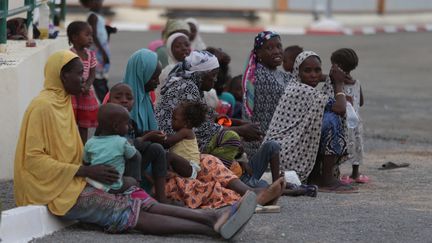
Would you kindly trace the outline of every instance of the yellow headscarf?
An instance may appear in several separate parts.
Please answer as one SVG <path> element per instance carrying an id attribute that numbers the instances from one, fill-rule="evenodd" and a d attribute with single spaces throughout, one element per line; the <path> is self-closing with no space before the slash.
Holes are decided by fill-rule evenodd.
<path id="1" fill-rule="evenodd" d="M 21 206 L 33 204 L 46 205 L 54 215 L 64 215 L 74 204 L 85 186 L 84 178 L 74 176 L 82 163 L 82 154 L 83 146 L 78 132 L 73 113 L 70 95 L 64 89 L 60 76 L 62 67 L 78 56 L 72 52 L 64 50 L 56 52 L 48 58 L 45 68 L 45 75 L 44 88 L 38 96 L 31 102 L 24 115 L 19 138 L 16 150 L 14 166 L 14 190 L 16 205 Z"/>

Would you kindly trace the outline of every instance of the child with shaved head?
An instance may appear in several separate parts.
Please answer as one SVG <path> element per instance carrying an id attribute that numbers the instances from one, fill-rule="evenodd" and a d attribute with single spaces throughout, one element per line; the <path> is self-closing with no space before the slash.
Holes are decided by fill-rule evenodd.
<path id="1" fill-rule="evenodd" d="M 119 174 L 119 180 L 111 185 L 103 184 L 90 179 L 86 179 L 92 186 L 110 193 L 121 193 L 133 186 L 138 185 L 136 178 L 122 176 L 125 170 L 125 159 L 132 160 L 141 159 L 139 154 L 133 145 L 130 144 L 123 136 L 127 134 L 129 122 L 129 113 L 123 106 L 116 104 L 109 103 L 100 107 L 98 114 L 98 134 L 87 141 L 84 150 L 84 161 L 91 165 L 96 165 L 101 164 L 110 166 Z"/>

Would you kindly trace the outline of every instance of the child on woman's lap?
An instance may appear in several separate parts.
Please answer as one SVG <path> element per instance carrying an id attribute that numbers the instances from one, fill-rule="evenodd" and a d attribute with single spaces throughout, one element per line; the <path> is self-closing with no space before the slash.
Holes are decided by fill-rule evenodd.
<path id="1" fill-rule="evenodd" d="M 98 120 L 99 124 L 98 129 L 98 135 L 93 137 L 87 141 L 84 150 L 84 162 L 91 165 L 100 165 L 98 164 L 108 165 L 114 168 L 120 176 L 118 181 L 111 185 L 102 184 L 93 180 L 87 178 L 87 181 L 93 186 L 97 188 L 114 194 L 124 192 L 132 186 L 138 186 L 137 180 L 131 177 L 126 177 L 122 176 L 125 170 L 125 158 L 133 160 L 139 158 L 139 154 L 133 145 L 129 144 L 126 138 L 122 137 L 127 134 L 129 121 L 129 115 L 126 109 L 120 105 L 114 104 L 107 104 L 100 107 L 98 114 Z"/>
<path id="2" fill-rule="evenodd" d="M 72 96 L 72 102 L 81 138 L 84 144 L 87 140 L 88 132 L 88 128 L 92 128 L 97 126 L 97 121 L 98 103 L 93 88 L 93 83 L 95 79 L 95 68 L 97 64 L 95 53 L 88 49 L 93 42 L 92 35 L 92 28 L 88 23 L 80 21 L 75 21 L 68 25 L 67 32 L 69 42 L 72 46 L 71 50 L 79 56 L 83 65 L 83 73 L 82 77 L 83 81 L 82 90 L 81 94 L 76 96 Z"/>
<path id="3" fill-rule="evenodd" d="M 178 174 L 184 177 L 189 177 L 195 179 L 200 169 L 200 154 L 196 137 L 193 128 L 198 127 L 205 121 L 208 110 L 207 105 L 202 103 L 189 101 L 183 101 L 174 109 L 172 117 L 172 128 L 176 133 L 168 137 L 164 142 L 165 147 L 170 147 L 170 152 L 180 156 L 189 161 L 189 165 L 182 163 L 173 162 L 171 165 Z"/>

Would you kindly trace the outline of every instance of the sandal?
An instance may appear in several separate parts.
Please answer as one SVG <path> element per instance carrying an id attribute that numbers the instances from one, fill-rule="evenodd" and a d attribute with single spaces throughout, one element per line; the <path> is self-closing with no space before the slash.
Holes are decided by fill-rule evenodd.
<path id="1" fill-rule="evenodd" d="M 301 186 L 300 184 L 300 188 L 306 189 L 305 190 L 305 194 L 303 195 L 307 196 L 312 197 L 317 197 L 318 190 L 318 186 L 314 185 L 306 185 L 302 184 Z"/>
<path id="2" fill-rule="evenodd" d="M 358 189 L 352 186 L 344 184 L 340 183 L 342 184 L 337 184 L 332 186 L 326 187 L 321 187 L 318 189 L 320 192 L 333 193 L 342 194 L 357 193 L 358 191 Z"/>
<path id="3" fill-rule="evenodd" d="M 340 179 L 340 180 L 343 184 L 347 184 L 348 185 L 353 183 L 354 182 L 356 181 L 348 175 L 343 175 Z"/>
<path id="4" fill-rule="evenodd" d="M 361 174 L 360 174 L 358 178 L 355 179 L 355 182 L 361 184 L 369 183 L 370 180 L 368 176 Z"/>
<path id="5" fill-rule="evenodd" d="M 399 168 L 407 167 L 411 164 L 407 163 L 400 163 L 398 164 L 390 161 L 381 165 L 383 166 L 377 169 L 382 170 L 396 169 Z"/>
<path id="6" fill-rule="evenodd" d="M 246 224 L 250 219 L 254 213 L 257 205 L 256 199 L 256 195 L 253 191 L 248 191 L 241 199 L 238 203 L 234 204 L 231 208 L 230 216 L 226 222 L 222 225 L 219 232 L 221 236 L 225 239 L 230 239 L 240 232 L 240 231 Z"/>

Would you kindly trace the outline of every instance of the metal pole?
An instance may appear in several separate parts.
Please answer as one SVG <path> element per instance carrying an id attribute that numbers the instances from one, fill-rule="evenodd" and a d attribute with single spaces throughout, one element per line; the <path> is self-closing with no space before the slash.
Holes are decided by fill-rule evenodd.
<path id="1" fill-rule="evenodd" d="M 8 0 L 0 0 L 0 9 L 1 13 L 0 20 L 0 45 L 5 44 L 6 44 L 7 40 L 7 25 L 8 7 Z M 0 51 L 1 53 L 1 50 Z"/>
<path id="2" fill-rule="evenodd" d="M 326 14 L 325 14 L 327 19 L 331 19 L 332 17 L 332 0 L 327 0 L 326 9 Z"/>
<path id="3" fill-rule="evenodd" d="M 25 5 L 30 7 L 27 12 L 27 22 L 26 24 L 28 29 L 29 27 L 29 25 L 33 23 L 33 12 L 36 6 L 36 2 L 35 1 L 37 0 L 25 0 Z"/>
<path id="4" fill-rule="evenodd" d="M 66 0 L 61 0 L 61 4 L 60 17 L 60 27 L 63 28 L 65 27 L 65 23 L 66 11 Z"/>

